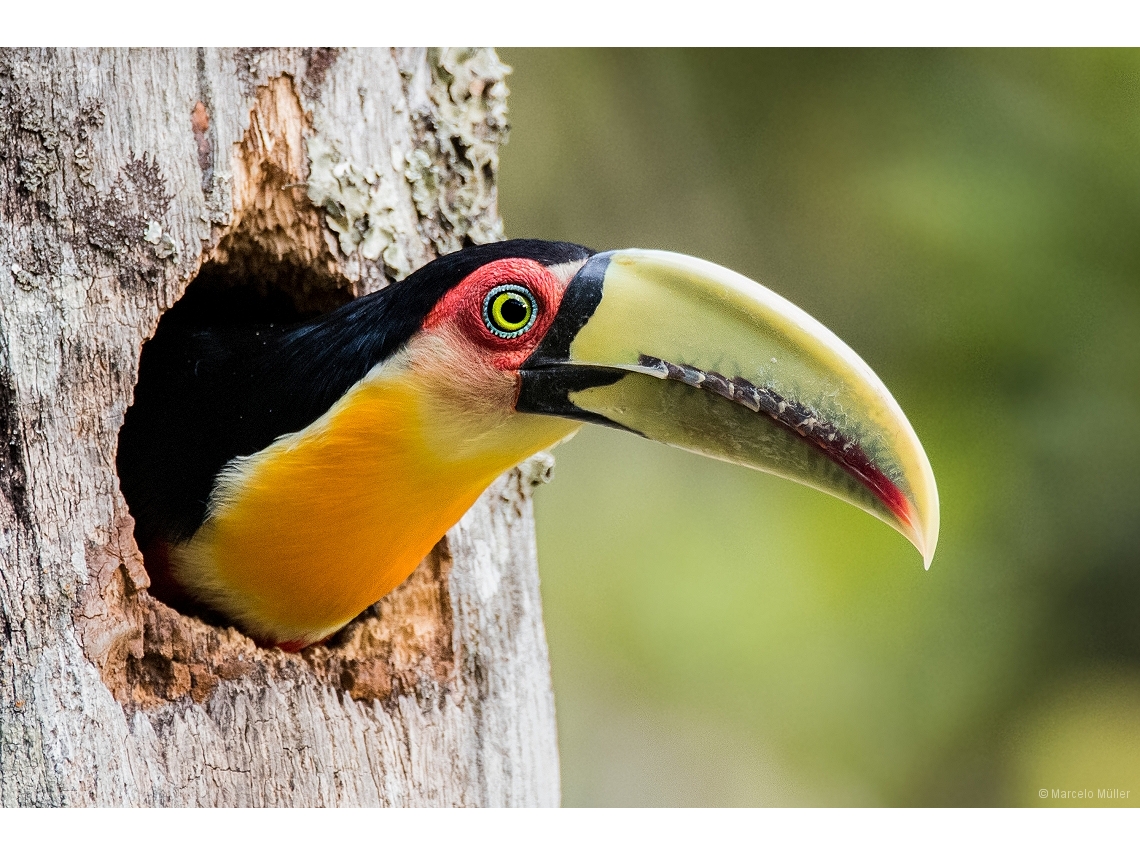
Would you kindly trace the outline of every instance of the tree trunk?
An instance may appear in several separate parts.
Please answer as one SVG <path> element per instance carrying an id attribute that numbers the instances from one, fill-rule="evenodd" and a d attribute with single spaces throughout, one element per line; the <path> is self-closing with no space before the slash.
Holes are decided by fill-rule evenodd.
<path id="1" fill-rule="evenodd" d="M 250 282 L 261 297 L 286 296 L 296 312 L 327 308 L 401 278 L 436 254 L 500 236 L 494 189 L 498 146 L 506 136 L 504 68 L 491 51 L 209 50 L 0 51 L 0 803 L 7 805 L 557 805 L 559 787 L 553 700 L 541 613 L 529 493 L 550 472 L 544 454 L 497 481 L 408 581 L 328 643 L 296 654 L 258 648 L 241 633 L 184 616 L 152 598 L 115 469 L 117 436 L 132 397 L 140 352 L 164 312 L 187 290 Z"/>

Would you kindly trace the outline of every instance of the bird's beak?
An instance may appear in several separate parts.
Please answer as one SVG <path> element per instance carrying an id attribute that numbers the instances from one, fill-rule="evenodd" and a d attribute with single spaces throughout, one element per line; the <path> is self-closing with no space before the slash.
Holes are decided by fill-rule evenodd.
<path id="1" fill-rule="evenodd" d="M 917 547 L 928 568 L 935 550 L 939 527 L 938 495 L 929 460 L 904 414 L 882 382 L 858 355 L 825 327 L 796 306 L 757 283 L 718 265 L 675 253 L 633 249 L 601 253 L 591 257 L 570 283 L 551 328 L 524 367 L 516 409 L 613 425 L 674 446 L 782 476 L 827 492 L 863 509 L 897 529 Z"/>

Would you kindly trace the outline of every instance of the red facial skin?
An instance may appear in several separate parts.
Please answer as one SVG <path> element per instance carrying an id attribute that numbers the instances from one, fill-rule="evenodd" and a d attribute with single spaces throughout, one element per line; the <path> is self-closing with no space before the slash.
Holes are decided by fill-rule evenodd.
<path id="1" fill-rule="evenodd" d="M 542 340 L 554 319 L 567 286 L 546 266 L 530 259 L 512 258 L 492 262 L 471 273 L 442 298 L 425 320 L 424 329 L 429 330 L 447 325 L 459 329 L 493 367 L 501 371 L 517 371 Z M 530 329 L 514 338 L 501 338 L 486 328 L 483 316 L 484 300 L 491 289 L 503 284 L 516 284 L 524 286 L 534 295 L 537 305 L 536 317 Z"/>

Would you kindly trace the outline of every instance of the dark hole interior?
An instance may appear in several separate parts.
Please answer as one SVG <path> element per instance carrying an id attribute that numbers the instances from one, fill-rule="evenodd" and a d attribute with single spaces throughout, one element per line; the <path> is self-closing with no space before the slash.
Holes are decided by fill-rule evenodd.
<path id="1" fill-rule="evenodd" d="M 163 315 L 153 338 L 144 345 L 140 359 L 140 385 L 149 377 L 160 376 L 172 345 L 185 330 L 244 326 L 287 325 L 312 318 L 343 305 L 354 297 L 349 282 L 280 261 L 247 255 L 228 264 L 205 263 L 180 300 Z M 117 464 L 124 496 L 136 522 L 136 538 L 151 580 L 150 593 L 168 606 L 217 626 L 229 626 L 230 622 L 186 596 L 166 570 L 166 550 L 145 524 L 139 506 L 151 499 L 148 495 L 155 474 L 137 461 L 146 454 L 135 455 L 133 464 L 125 465 L 124 458 L 133 446 L 128 432 L 144 430 L 177 433 L 179 424 L 165 425 L 153 418 L 141 422 L 138 411 L 139 389 L 136 385 L 136 403 L 129 408 L 120 437 Z"/>
<path id="2" fill-rule="evenodd" d="M 142 360 L 146 359 L 147 349 L 170 328 L 179 324 L 196 325 L 287 324 L 309 319 L 332 310 L 350 301 L 353 296 L 350 285 L 293 265 L 265 262 L 254 264 L 245 259 L 230 264 L 206 263 L 188 287 L 183 297 L 163 315 L 154 338 L 144 346 Z"/>

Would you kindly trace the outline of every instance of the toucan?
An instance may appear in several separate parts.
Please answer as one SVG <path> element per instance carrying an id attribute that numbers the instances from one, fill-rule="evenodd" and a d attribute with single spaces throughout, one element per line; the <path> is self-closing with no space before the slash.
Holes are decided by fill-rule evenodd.
<path id="1" fill-rule="evenodd" d="M 916 546 L 928 568 L 939 536 L 939 506 L 934 476 L 925 452 L 898 404 L 867 364 L 819 321 L 753 280 L 713 263 L 673 252 L 637 249 L 598 252 L 565 241 L 511 240 L 466 248 L 437 258 L 397 283 L 310 320 L 288 324 L 184 323 L 158 334 L 144 349 L 134 398 L 120 433 L 117 467 L 146 567 L 164 598 L 197 605 L 266 645 L 294 651 L 328 638 L 403 581 L 500 473 L 571 436 L 584 423 L 596 423 L 801 482 L 852 503 L 896 528 Z"/>

